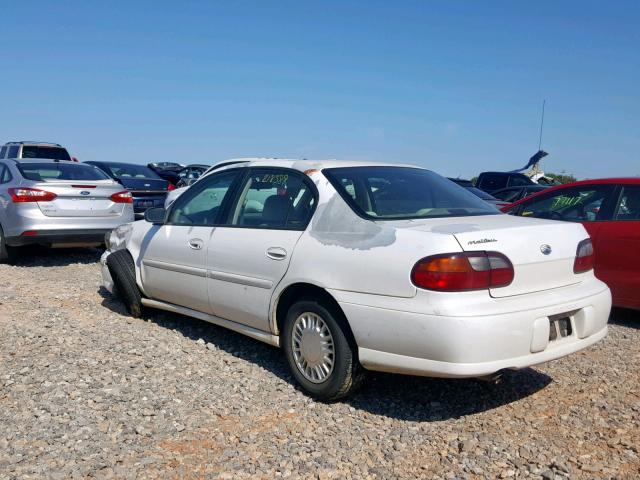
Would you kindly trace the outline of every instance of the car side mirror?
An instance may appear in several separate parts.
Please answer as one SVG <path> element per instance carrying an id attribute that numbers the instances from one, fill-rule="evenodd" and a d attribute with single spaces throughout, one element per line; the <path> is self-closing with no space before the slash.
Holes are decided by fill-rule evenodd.
<path id="1" fill-rule="evenodd" d="M 146 221 L 155 225 L 161 225 L 165 224 L 166 212 L 165 208 L 159 207 L 154 208 L 150 208 L 145 211 L 144 218 Z"/>

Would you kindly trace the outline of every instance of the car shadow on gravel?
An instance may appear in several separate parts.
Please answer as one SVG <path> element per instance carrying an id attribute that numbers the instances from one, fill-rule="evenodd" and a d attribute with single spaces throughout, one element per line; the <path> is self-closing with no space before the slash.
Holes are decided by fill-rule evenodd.
<path id="1" fill-rule="evenodd" d="M 527 368 L 517 371 L 505 371 L 498 384 L 474 379 L 441 379 L 368 372 L 364 385 L 353 396 L 341 401 L 359 410 L 396 419 L 422 422 L 439 421 L 487 411 L 519 400 L 531 395 L 544 388 L 552 382 L 552 377 L 531 368 Z M 176 331 L 194 341 L 202 340 L 206 343 L 235 357 L 258 365 L 281 379 L 298 388 L 296 383 L 280 350 L 224 328 L 189 317 L 153 309 L 144 318 L 164 328 Z M 99 293 L 103 298 L 102 305 L 120 315 L 127 315 L 124 305 L 101 286 Z"/>
<path id="2" fill-rule="evenodd" d="M 65 266 L 73 264 L 94 264 L 98 262 L 102 253 L 104 250 L 96 248 L 49 248 L 37 246 L 29 246 L 27 247 L 20 247 L 16 253 L 15 257 L 12 261 L 12 265 L 22 267 L 52 267 Z"/>
<path id="3" fill-rule="evenodd" d="M 476 379 L 442 379 L 388 374 L 372 372 L 368 377 L 366 386 L 358 394 L 346 400 L 352 407 L 395 419 L 422 422 L 440 421 L 479 413 L 497 408 L 525 398 L 544 388 L 552 382 L 552 377 L 531 368 L 527 368 L 517 371 L 505 371 L 499 382 L 489 382 Z"/>
<path id="4" fill-rule="evenodd" d="M 618 308 L 614 308 L 611 313 L 611 316 L 609 320 L 609 324 L 614 324 L 630 328 L 640 329 L 640 311 L 637 311 L 629 309 Z"/>

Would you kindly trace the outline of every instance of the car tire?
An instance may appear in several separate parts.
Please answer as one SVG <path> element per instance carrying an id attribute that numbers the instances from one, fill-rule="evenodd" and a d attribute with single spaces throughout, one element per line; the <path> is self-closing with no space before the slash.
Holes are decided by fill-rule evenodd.
<path id="1" fill-rule="evenodd" d="M 282 331 L 282 344 L 287 361 L 294 377 L 306 392 L 318 400 L 333 401 L 348 396 L 362 383 L 364 372 L 357 359 L 357 348 L 354 341 L 350 341 L 351 335 L 342 312 L 313 299 L 301 299 L 289 308 Z"/>
<path id="2" fill-rule="evenodd" d="M 142 295 L 136 281 L 135 265 L 131 254 L 126 250 L 119 250 L 108 255 L 106 260 L 107 266 L 112 277 L 116 293 L 125 306 L 130 315 L 135 318 L 140 318 L 143 312 Z"/>
<path id="3" fill-rule="evenodd" d="M 13 260 L 14 256 L 14 248 L 7 246 L 4 235 L 4 233 L 0 225 L 0 264 L 5 263 L 9 263 Z"/>

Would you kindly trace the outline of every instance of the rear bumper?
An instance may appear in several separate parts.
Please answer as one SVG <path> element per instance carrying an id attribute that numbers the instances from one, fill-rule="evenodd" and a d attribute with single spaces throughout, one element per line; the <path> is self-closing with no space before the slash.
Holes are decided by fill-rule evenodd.
<path id="1" fill-rule="evenodd" d="M 413 375 L 452 378 L 467 378 L 487 376 L 506 369 L 521 369 L 558 359 L 586 348 L 598 342 L 606 336 L 608 329 L 605 325 L 604 328 L 584 339 L 568 342 L 535 354 L 528 353 L 523 356 L 487 362 L 471 363 L 463 363 L 445 362 L 402 355 L 359 347 L 359 360 L 364 367 L 371 370 Z"/>
<path id="2" fill-rule="evenodd" d="M 98 241 L 103 242 L 105 233 L 123 224 L 134 221 L 134 212 L 131 204 L 124 204 L 121 214 L 112 216 L 45 216 L 36 204 L 25 203 L 12 205 L 8 210 L 5 217 L 2 221 L 2 226 L 8 245 L 22 245 L 42 243 L 86 243 L 88 236 L 90 241 L 102 236 Z M 37 232 L 37 236 L 23 236 L 24 232 Z M 76 237 L 83 237 L 76 241 Z"/>
<path id="3" fill-rule="evenodd" d="M 80 230 L 38 230 L 37 235 L 29 236 L 22 236 L 6 237 L 6 244 L 9 246 L 44 245 L 66 244 L 73 245 L 78 245 L 96 243 L 96 244 L 103 243 L 105 238 L 106 233 L 111 231 L 111 229 L 99 229 L 89 230 L 84 229 Z"/>
<path id="4" fill-rule="evenodd" d="M 448 308 L 424 313 L 412 308 L 417 306 L 414 299 L 394 299 L 370 298 L 370 305 L 358 301 L 367 299 L 349 292 L 330 291 L 338 301 L 348 320 L 359 348 L 359 360 L 364 367 L 373 370 L 438 377 L 472 377 L 490 375 L 502 369 L 518 369 L 557 359 L 590 346 L 605 336 L 611 305 L 610 290 L 601 282 L 594 278 L 580 285 L 506 299 L 489 299 L 483 309 L 465 303 L 464 295 L 457 296 L 458 309 Z M 550 340 L 550 318 L 562 314 L 569 318 L 572 332 L 567 336 Z"/>

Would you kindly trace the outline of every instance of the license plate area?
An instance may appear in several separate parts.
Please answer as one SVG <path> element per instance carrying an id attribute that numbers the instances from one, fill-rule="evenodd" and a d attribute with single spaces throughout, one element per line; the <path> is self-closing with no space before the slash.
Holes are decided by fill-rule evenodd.
<path id="1" fill-rule="evenodd" d="M 554 341 L 571 336 L 573 333 L 573 328 L 571 318 L 578 311 L 572 311 L 565 313 L 549 316 L 550 327 L 549 334 L 549 342 Z"/>
<path id="2" fill-rule="evenodd" d="M 138 201 L 136 202 L 136 206 L 143 208 L 153 207 L 154 203 L 152 200 L 147 200 L 143 201 Z"/>

